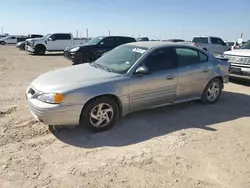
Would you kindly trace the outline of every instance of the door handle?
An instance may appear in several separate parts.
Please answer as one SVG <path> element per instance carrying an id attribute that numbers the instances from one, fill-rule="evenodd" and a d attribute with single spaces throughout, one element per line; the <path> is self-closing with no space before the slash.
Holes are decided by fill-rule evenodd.
<path id="1" fill-rule="evenodd" d="M 166 77 L 167 80 L 171 80 L 175 77 L 172 75 L 170 75 Z"/>
<path id="2" fill-rule="evenodd" d="M 208 72 L 210 70 L 208 68 L 204 68 L 203 71 L 204 72 Z"/>

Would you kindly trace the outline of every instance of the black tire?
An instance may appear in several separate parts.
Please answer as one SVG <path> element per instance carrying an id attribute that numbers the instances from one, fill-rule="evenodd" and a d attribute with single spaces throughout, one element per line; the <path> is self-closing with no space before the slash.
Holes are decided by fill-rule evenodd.
<path id="1" fill-rule="evenodd" d="M 5 45 L 6 43 L 3 41 L 0 42 L 1 45 Z"/>
<path id="2" fill-rule="evenodd" d="M 37 45 L 35 48 L 34 54 L 37 55 L 44 55 L 46 51 L 46 50 L 45 46 L 41 45 Z"/>
<path id="3" fill-rule="evenodd" d="M 94 57 L 90 54 L 83 54 L 82 61 L 82 63 L 86 63 L 93 62 L 94 61 Z"/>
<path id="4" fill-rule="evenodd" d="M 119 116 L 119 109 L 118 105 L 112 98 L 108 97 L 102 97 L 94 99 L 82 110 L 82 113 L 80 119 L 80 125 L 86 126 L 90 131 L 96 132 L 100 132 L 105 131 L 109 129 L 114 126 Z M 103 104 L 102 110 L 108 109 L 105 107 L 111 107 L 113 111 L 111 112 L 107 112 L 107 114 L 105 116 L 103 113 L 103 115 L 99 112 L 98 114 L 98 105 L 101 105 L 99 104 Z M 106 116 L 111 117 L 109 123 L 107 123 Z M 98 121 L 104 121 L 99 125 L 101 126 L 95 125 L 93 124 L 98 123 Z M 95 116 L 97 118 L 91 118 L 91 111 Z M 96 112 L 96 116 L 95 114 Z M 111 115 L 112 113 L 112 117 Z"/>
<path id="5" fill-rule="evenodd" d="M 22 50 L 26 50 L 25 47 L 25 45 L 23 45 Z"/>
<path id="6" fill-rule="evenodd" d="M 201 102 L 205 104 L 213 104 L 218 101 L 219 98 L 221 94 L 223 86 L 223 84 L 220 79 L 216 78 L 215 78 L 210 81 L 209 82 L 206 86 L 204 90 L 202 95 Z M 209 97 L 209 89 L 211 89 L 211 87 L 215 84 L 218 89 L 216 96 L 212 99 Z"/>

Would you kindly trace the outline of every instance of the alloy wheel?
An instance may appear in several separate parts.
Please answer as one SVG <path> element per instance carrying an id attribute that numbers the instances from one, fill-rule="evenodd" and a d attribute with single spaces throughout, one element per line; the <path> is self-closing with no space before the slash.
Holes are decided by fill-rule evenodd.
<path id="1" fill-rule="evenodd" d="M 107 126 L 111 121 L 112 120 L 114 115 L 114 111 L 112 107 L 109 104 L 105 103 L 101 103 L 97 105 L 91 110 L 89 118 L 90 118 L 90 122 L 94 127 L 99 128 Z"/>
<path id="2" fill-rule="evenodd" d="M 214 82 L 208 87 L 207 94 L 207 100 L 212 101 L 216 100 L 220 92 L 220 87 L 218 83 Z"/>

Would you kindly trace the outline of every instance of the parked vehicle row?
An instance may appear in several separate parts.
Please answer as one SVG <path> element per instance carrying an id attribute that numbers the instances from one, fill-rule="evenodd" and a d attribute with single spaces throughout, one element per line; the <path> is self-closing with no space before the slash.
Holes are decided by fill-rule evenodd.
<path id="1" fill-rule="evenodd" d="M 29 34 L 28 37 L 26 37 L 24 41 L 18 42 L 16 43 L 16 47 L 20 49 L 25 50 L 25 46 L 27 42 L 25 41 L 28 39 L 38 38 L 42 38 L 43 36 L 44 35 L 36 34 Z"/>
<path id="2" fill-rule="evenodd" d="M 118 118 L 134 111 L 168 105 L 193 100 L 200 100 L 206 104 L 210 104 L 214 103 L 219 99 L 224 83 L 227 83 L 229 79 L 229 70 L 230 64 L 226 61 L 220 61 L 211 54 L 201 49 L 199 49 L 189 44 L 177 43 L 155 42 L 142 42 L 126 43 L 115 48 L 91 63 L 87 63 L 80 65 L 72 66 L 49 72 L 42 75 L 35 79 L 29 86 L 26 91 L 27 99 L 31 113 L 37 120 L 49 125 L 83 125 L 96 132 L 104 131 L 112 127 L 117 122 Z M 98 49 L 97 44 L 103 44 L 99 42 L 110 38 L 97 38 L 95 43 L 93 49 Z"/>

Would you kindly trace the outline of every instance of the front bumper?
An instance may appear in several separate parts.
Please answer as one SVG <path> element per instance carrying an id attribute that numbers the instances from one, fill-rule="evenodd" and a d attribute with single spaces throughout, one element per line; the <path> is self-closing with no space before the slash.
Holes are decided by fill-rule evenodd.
<path id="1" fill-rule="evenodd" d="M 28 103 L 30 111 L 32 115 L 35 119 L 48 125 L 78 125 L 79 123 L 81 113 L 83 106 L 81 105 L 63 106 L 59 104 L 51 104 L 45 103 L 37 99 L 28 99 Z"/>
<path id="2" fill-rule="evenodd" d="M 35 49 L 33 47 L 26 45 L 25 48 L 26 51 L 29 52 L 34 53 Z"/>
<path id="3" fill-rule="evenodd" d="M 245 79 L 250 81 L 250 66 L 249 68 L 245 67 L 235 66 L 236 65 L 231 65 L 230 70 L 230 77 L 240 78 L 241 79 Z"/>
<path id="4" fill-rule="evenodd" d="M 78 53 L 74 52 L 66 51 L 64 51 L 64 57 L 71 61 L 75 64 L 81 64 L 82 62 L 82 55 Z"/>

